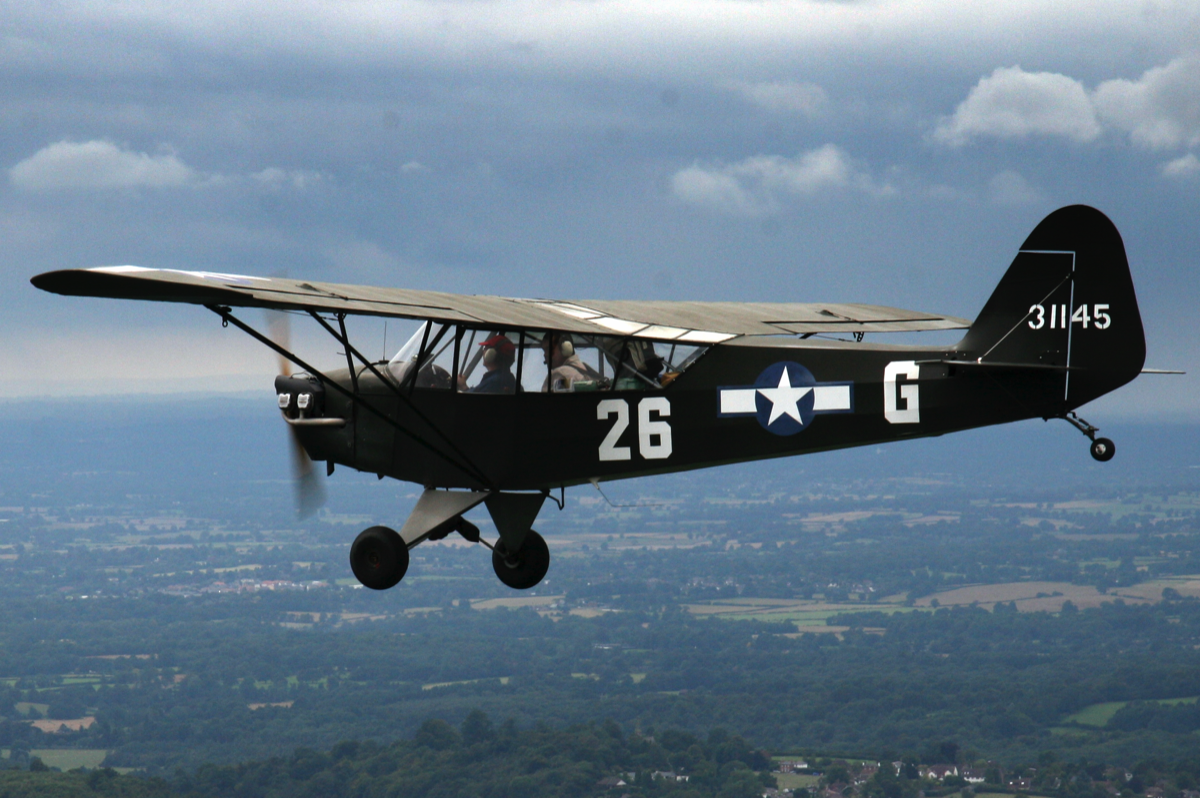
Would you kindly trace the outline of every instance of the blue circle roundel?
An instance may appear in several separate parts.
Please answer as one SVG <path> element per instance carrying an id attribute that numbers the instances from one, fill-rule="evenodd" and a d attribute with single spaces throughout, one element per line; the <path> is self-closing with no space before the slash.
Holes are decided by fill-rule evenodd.
<path id="1" fill-rule="evenodd" d="M 786 361 L 772 364 L 761 373 L 755 383 L 755 402 L 758 421 L 763 428 L 776 435 L 785 436 L 793 435 L 805 429 L 814 417 L 814 388 L 816 380 L 810 371 L 798 363 Z"/>

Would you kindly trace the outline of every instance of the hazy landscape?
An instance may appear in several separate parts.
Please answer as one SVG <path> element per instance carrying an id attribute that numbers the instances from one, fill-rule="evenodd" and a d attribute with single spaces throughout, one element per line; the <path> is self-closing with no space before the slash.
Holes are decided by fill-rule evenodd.
<path id="1" fill-rule="evenodd" d="M 1037 794 L 1068 794 L 1063 768 L 1086 764 L 1069 782 L 1079 794 L 1106 790 L 1114 768 L 1158 767 L 1145 789 L 1190 790 L 1200 723 L 1200 459 L 1200 428 L 1184 425 L 1112 425 L 1119 458 L 1097 465 L 1067 425 L 1034 423 L 912 443 L 605 485 L 608 501 L 590 487 L 570 489 L 562 513 L 548 504 L 537 525 L 550 542 L 554 564 L 545 583 L 519 594 L 496 581 L 485 549 L 454 539 L 418 547 L 402 585 L 380 594 L 356 586 L 345 557 L 358 530 L 375 522 L 399 525 L 416 495 L 415 487 L 339 471 L 325 483 L 330 499 L 318 516 L 298 522 L 292 503 L 284 436 L 268 400 L 227 398 L 7 402 L 0 461 L 0 746 L 10 779 L 69 778 L 30 769 L 114 768 L 134 775 L 104 784 L 176 794 L 232 776 L 284 793 L 336 768 L 393 774 L 410 794 L 440 794 L 462 759 L 509 763 L 485 769 L 501 794 L 582 794 L 625 772 L 693 774 L 670 789 L 732 795 L 788 789 L 886 795 L 961 788 L 955 780 L 919 774 L 952 744 L 954 764 L 994 776 L 971 789 L 1006 789 L 1043 763 Z M 506 768 L 544 745 L 582 752 L 568 762 L 531 767 L 541 780 L 516 790 Z M 302 776 L 275 774 L 268 762 L 316 756 Z M 667 783 L 647 776 L 621 788 L 650 794 Z M 357 794 L 385 794 L 386 778 L 364 778 Z M 607 760 L 579 734 L 612 741 Z M 807 760 L 794 774 L 776 772 L 788 758 Z M 443 757 L 408 757 L 423 744 Z M 720 754 L 726 738 L 742 753 Z"/>

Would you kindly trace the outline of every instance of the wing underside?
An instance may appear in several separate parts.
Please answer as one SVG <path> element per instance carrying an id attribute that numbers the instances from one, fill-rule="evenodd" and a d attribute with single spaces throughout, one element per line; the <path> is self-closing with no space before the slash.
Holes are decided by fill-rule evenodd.
<path id="1" fill-rule="evenodd" d="M 582 334 L 616 334 L 710 345 L 739 336 L 865 332 L 891 332 L 966 329 L 970 321 L 954 317 L 864 304 L 695 302 L 597 300 L 576 302 L 454 294 L 430 291 L 336 284 L 207 272 L 153 269 L 129 265 L 49 272 L 31 279 L 36 287 L 59 294 L 199 304 L 252 307 L 434 320 L 502 329 L 550 329 Z"/>

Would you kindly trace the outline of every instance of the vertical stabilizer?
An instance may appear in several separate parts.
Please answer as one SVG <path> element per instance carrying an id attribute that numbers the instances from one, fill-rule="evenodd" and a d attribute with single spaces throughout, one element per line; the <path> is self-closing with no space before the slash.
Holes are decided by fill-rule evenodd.
<path id="1" fill-rule="evenodd" d="M 957 349 L 965 359 L 994 364 L 1026 365 L 1060 370 L 1063 413 L 1131 381 L 1141 370 L 1145 357 L 1144 333 L 1124 247 L 1117 229 L 1104 214 L 1088 206 L 1074 205 L 1052 212 L 1032 232 Z"/>

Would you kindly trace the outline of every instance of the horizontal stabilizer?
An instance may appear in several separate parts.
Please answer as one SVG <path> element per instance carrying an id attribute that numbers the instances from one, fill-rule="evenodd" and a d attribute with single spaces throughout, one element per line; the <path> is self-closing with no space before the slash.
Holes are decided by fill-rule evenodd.
<path id="1" fill-rule="evenodd" d="M 1006 362 L 975 360 L 958 360 L 945 359 L 941 360 L 928 360 L 916 361 L 916 365 L 944 365 L 960 367 L 987 369 L 1023 369 L 1044 370 L 1064 372 L 1069 371 L 1080 371 L 1081 367 L 1041 363 L 1019 362 Z"/>

